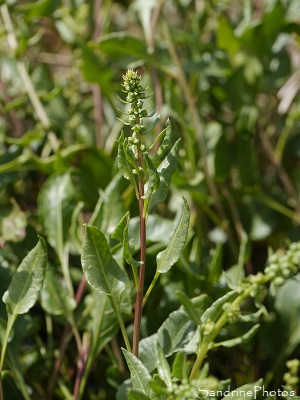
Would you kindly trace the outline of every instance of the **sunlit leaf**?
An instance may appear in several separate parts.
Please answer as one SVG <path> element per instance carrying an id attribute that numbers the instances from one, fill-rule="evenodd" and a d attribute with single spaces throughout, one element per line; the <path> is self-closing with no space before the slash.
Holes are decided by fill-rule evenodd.
<path id="1" fill-rule="evenodd" d="M 169 243 L 168 247 L 157 255 L 157 268 L 158 272 L 163 273 L 168 272 L 171 267 L 179 260 L 184 248 L 188 233 L 189 222 L 190 214 L 189 207 L 186 200 L 184 199 L 182 215 L 178 225 Z"/>
<path id="2" fill-rule="evenodd" d="M 33 307 L 37 300 L 43 285 L 47 263 L 47 251 L 46 244 L 43 238 L 39 237 L 39 240 L 37 244 L 28 254 L 23 260 L 14 275 L 12 281 L 3 296 L 3 301 L 7 306 L 9 314 L 14 315 L 23 314 L 29 311 Z"/>

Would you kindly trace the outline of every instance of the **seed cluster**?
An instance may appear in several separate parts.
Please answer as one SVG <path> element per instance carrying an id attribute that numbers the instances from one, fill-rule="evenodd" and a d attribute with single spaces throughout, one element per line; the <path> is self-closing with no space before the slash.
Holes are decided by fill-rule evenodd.
<path id="1" fill-rule="evenodd" d="M 124 76 L 123 74 L 123 82 L 122 84 L 123 88 L 123 92 L 127 94 L 126 98 L 126 102 L 131 105 L 128 111 L 129 118 L 128 119 L 128 123 L 135 134 L 145 135 L 148 132 L 142 122 L 142 118 L 145 118 L 149 116 L 147 111 L 144 107 L 144 104 L 142 100 L 146 98 L 145 89 L 141 83 L 141 76 L 138 75 L 136 71 L 128 70 Z"/>

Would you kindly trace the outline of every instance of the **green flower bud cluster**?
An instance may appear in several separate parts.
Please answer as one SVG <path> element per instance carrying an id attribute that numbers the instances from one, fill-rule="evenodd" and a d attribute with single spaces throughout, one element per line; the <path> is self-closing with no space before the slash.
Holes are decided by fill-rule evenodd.
<path id="1" fill-rule="evenodd" d="M 271 291 L 275 290 L 284 283 L 286 279 L 290 278 L 298 272 L 300 265 L 300 242 L 296 242 L 291 244 L 289 248 L 285 254 L 273 254 L 269 257 L 268 264 L 263 273 L 259 272 L 255 275 L 250 275 L 238 284 L 236 291 L 241 294 L 250 288 L 251 289 L 250 296 L 257 299 L 258 296 L 262 294 L 262 288 L 267 282 L 271 282 Z"/>
<path id="2" fill-rule="evenodd" d="M 149 116 L 147 110 L 143 107 L 144 105 L 142 99 L 146 98 L 145 90 L 141 83 L 141 77 L 136 72 L 132 70 L 128 70 L 124 76 L 123 74 L 123 82 L 122 84 L 123 88 L 123 92 L 127 94 L 126 101 L 130 106 L 128 113 L 129 117 L 128 119 L 128 123 L 135 134 L 145 135 L 148 132 L 142 122 L 142 118 L 145 118 Z"/>
<path id="3" fill-rule="evenodd" d="M 201 394 L 213 392 L 217 392 L 220 386 L 220 382 L 216 378 L 212 377 L 209 377 L 204 379 L 196 379 L 189 381 L 187 379 L 183 379 L 178 382 L 174 382 L 170 391 L 170 396 L 167 397 L 168 400 L 189 400 L 199 398 L 201 398 Z M 210 398 L 212 400 L 214 399 L 211 396 Z"/>
<path id="4" fill-rule="evenodd" d="M 209 319 L 204 323 L 203 323 L 202 327 L 203 333 L 203 335 L 209 335 L 213 330 L 215 326 L 215 323 Z"/>
<path id="5" fill-rule="evenodd" d="M 265 269 L 265 275 L 272 283 L 273 287 L 278 287 L 282 285 L 286 279 L 294 275 L 298 271 L 300 263 L 300 242 L 296 243 L 292 243 L 287 251 L 284 255 L 273 254 L 269 259 L 268 265 Z"/>
<path id="6" fill-rule="evenodd" d="M 298 359 L 294 359 L 292 360 L 287 361 L 286 365 L 287 365 L 289 371 L 284 374 L 283 379 L 285 383 L 284 387 L 289 390 L 296 390 L 297 392 L 299 381 L 298 373 L 300 365 L 300 361 Z"/>
<path id="7" fill-rule="evenodd" d="M 241 313 L 240 308 L 239 306 L 235 306 L 231 303 L 227 302 L 222 307 L 225 312 L 226 312 L 228 319 L 230 323 L 235 321 L 239 316 Z"/>

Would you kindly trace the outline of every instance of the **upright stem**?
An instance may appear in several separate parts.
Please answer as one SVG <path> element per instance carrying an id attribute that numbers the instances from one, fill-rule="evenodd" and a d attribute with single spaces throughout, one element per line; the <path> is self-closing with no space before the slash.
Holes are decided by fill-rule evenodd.
<path id="1" fill-rule="evenodd" d="M 144 212 L 144 199 L 142 198 L 144 194 L 144 187 L 143 176 L 141 175 L 138 182 L 139 196 L 138 202 L 139 206 L 140 230 L 140 259 L 143 263 L 140 268 L 139 275 L 139 285 L 137 290 L 135 306 L 134 325 L 133 338 L 133 342 L 132 351 L 134 355 L 138 356 L 138 351 L 140 335 L 140 329 L 142 314 L 142 310 L 144 281 L 146 258 L 146 222 Z M 138 160 L 138 164 L 140 168 L 142 165 L 142 155 L 139 149 Z"/>

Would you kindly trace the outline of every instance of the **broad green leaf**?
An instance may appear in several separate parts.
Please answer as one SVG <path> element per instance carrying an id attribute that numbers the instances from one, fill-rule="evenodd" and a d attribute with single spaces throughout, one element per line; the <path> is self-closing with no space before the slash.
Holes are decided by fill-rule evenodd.
<path id="1" fill-rule="evenodd" d="M 37 2 L 31 3 L 32 2 L 19 6 L 21 9 L 25 11 L 26 19 L 30 20 L 35 18 L 46 17 L 50 17 L 53 13 L 58 8 L 60 4 L 60 0 L 38 0 Z"/>
<path id="2" fill-rule="evenodd" d="M 156 367 L 156 346 L 158 342 L 167 358 L 174 353 L 184 349 L 193 337 L 197 327 L 190 319 L 181 306 L 179 309 L 171 313 L 158 330 L 157 333 L 141 340 L 139 348 L 139 356 L 150 372 Z"/>
<path id="3" fill-rule="evenodd" d="M 72 214 L 76 204 L 76 192 L 72 182 L 70 173 L 63 174 L 52 176 L 45 182 L 39 194 L 38 201 L 39 211 L 45 233 L 49 242 L 61 259 L 64 257 L 64 245 L 66 241 L 68 232 L 71 222 Z"/>
<path id="4" fill-rule="evenodd" d="M 46 244 L 43 238 L 39 237 L 39 240 L 37 244 L 28 254 L 23 260 L 15 273 L 7 291 L 3 295 L 3 301 L 7 306 L 8 313 L 12 315 L 17 315 L 26 313 L 33 307 L 37 300 L 43 285 L 47 263 L 47 251 Z"/>
<path id="5" fill-rule="evenodd" d="M 110 296 L 118 305 L 123 291 L 128 281 L 127 275 L 125 273 L 119 266 L 113 257 L 112 257 L 108 243 L 104 235 L 98 228 L 91 226 L 86 226 L 86 231 L 83 245 L 81 258 L 83 271 L 89 284 L 95 289 Z"/>
<path id="6" fill-rule="evenodd" d="M 151 372 L 156 368 L 156 352 L 155 354 L 156 345 L 158 341 L 158 337 L 157 333 L 154 334 L 145 338 L 140 341 L 139 346 L 139 357 L 150 373 Z"/>
<path id="7" fill-rule="evenodd" d="M 171 182 L 172 176 L 177 168 L 178 164 L 178 155 L 179 149 L 180 139 L 178 139 L 170 151 L 158 167 L 157 170 L 160 178 L 160 182 L 159 186 L 152 194 L 149 199 L 149 205 L 148 203 L 147 213 L 149 214 L 153 207 L 160 202 L 162 202 L 166 199 L 169 189 Z"/>
<path id="8" fill-rule="evenodd" d="M 186 200 L 184 199 L 182 200 L 184 201 L 182 215 L 178 225 L 166 249 L 157 255 L 157 269 L 159 273 L 167 273 L 170 269 L 180 258 L 184 248 L 188 233 L 190 214 L 189 207 Z"/>
<path id="9" fill-rule="evenodd" d="M 189 317 L 186 314 L 181 308 L 179 310 L 172 312 L 166 320 L 159 329 L 157 333 L 158 335 L 158 341 L 163 349 L 166 356 L 168 356 L 179 350 L 183 349 L 185 345 L 189 342 L 196 329 L 196 325 L 190 321 Z"/>
<path id="10" fill-rule="evenodd" d="M 231 291 L 226 294 L 218 299 L 205 311 L 201 317 L 201 322 L 204 323 L 208 320 L 215 321 L 219 318 L 224 311 L 223 309 L 223 305 L 228 302 L 232 301 L 238 295 L 236 291 Z"/>
<path id="11" fill-rule="evenodd" d="M 153 190 L 157 189 L 160 182 L 159 176 L 157 171 L 151 159 L 148 154 L 144 153 L 144 159 L 146 163 L 147 167 L 147 170 L 148 180 L 145 185 L 145 193 L 143 197 L 145 199 L 149 197 L 152 194 Z"/>
<path id="12" fill-rule="evenodd" d="M 282 286 L 278 288 L 275 300 L 275 308 L 279 315 L 284 325 L 286 334 L 289 336 L 284 346 L 283 354 L 279 355 L 285 358 L 289 356 L 300 343 L 300 274 L 297 274 L 296 276 L 287 280 Z"/>
<path id="13" fill-rule="evenodd" d="M 131 374 L 131 378 L 133 389 L 137 390 L 150 397 L 150 399 L 152 395 L 152 391 L 149 385 L 149 381 L 151 380 L 151 376 L 149 372 L 143 363 L 134 355 L 126 350 L 122 348 L 122 350 Z"/>
<path id="14" fill-rule="evenodd" d="M 81 66 L 81 70 L 85 80 L 89 82 L 98 84 L 103 92 L 107 94 L 109 93 L 113 76 L 113 72 L 109 67 L 107 63 L 97 56 L 93 50 L 82 42 L 81 42 L 80 46 L 82 54 L 81 61 L 82 61 Z"/>
<path id="15" fill-rule="evenodd" d="M 130 35 L 125 32 L 114 32 L 106 35 L 102 35 L 98 42 L 93 46 L 98 49 L 103 53 L 107 54 L 111 57 L 120 60 L 120 55 L 124 55 L 127 57 L 131 57 L 135 59 L 148 58 L 147 50 L 144 42 L 138 38 Z"/>
<path id="16" fill-rule="evenodd" d="M 164 394 L 165 395 L 169 395 L 170 394 L 167 388 L 167 386 L 166 384 L 157 373 L 156 375 L 155 373 L 154 377 L 149 383 L 150 386 L 155 393 L 157 395 L 153 398 L 156 400 L 160 399 L 161 398 L 165 398 Z"/>
<path id="17" fill-rule="evenodd" d="M 235 36 L 233 29 L 229 23 L 227 18 L 223 17 L 219 18 L 217 34 L 218 47 L 221 49 L 226 51 L 230 56 L 234 56 L 239 50 L 241 46 L 240 42 Z"/>
<path id="18" fill-rule="evenodd" d="M 41 291 L 41 304 L 43 308 L 48 314 L 53 315 L 62 315 L 62 314 L 66 317 L 70 311 L 74 310 L 76 306 L 76 301 L 69 295 L 68 291 L 63 288 L 57 277 L 55 277 L 50 267 L 47 267 L 46 274 L 42 290 Z"/>
<path id="19" fill-rule="evenodd" d="M 172 387 L 172 379 L 171 372 L 170 368 L 163 351 L 158 341 L 156 348 L 157 366 L 157 371 L 159 375 L 163 382 L 165 382 L 165 383 L 168 388 Z"/>
<path id="20" fill-rule="evenodd" d="M 263 381 L 264 380 L 260 379 L 258 381 L 244 385 L 235 389 L 230 392 L 229 393 L 224 391 L 223 393 L 225 396 L 221 399 L 223 400 L 227 400 L 228 398 L 238 400 L 255 400 L 259 398 L 262 394 L 263 390 Z"/>
<path id="21" fill-rule="evenodd" d="M 213 347 L 217 347 L 221 346 L 230 348 L 238 345 L 246 343 L 252 339 L 256 333 L 259 328 L 260 324 L 256 324 L 247 332 L 241 336 L 231 339 L 220 342 L 214 343 Z"/>

